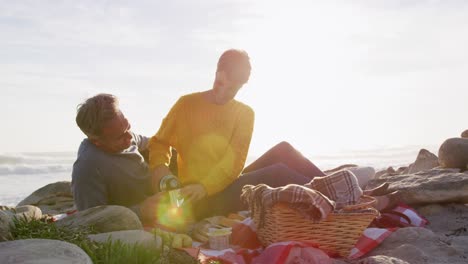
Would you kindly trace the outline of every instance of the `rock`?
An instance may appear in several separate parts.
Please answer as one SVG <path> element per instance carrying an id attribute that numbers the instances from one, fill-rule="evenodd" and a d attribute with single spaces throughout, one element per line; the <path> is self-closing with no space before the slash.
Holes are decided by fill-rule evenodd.
<path id="1" fill-rule="evenodd" d="M 450 138 L 443 142 L 439 149 L 439 162 L 442 167 L 447 168 L 458 168 L 464 170 L 468 169 L 468 138 Z"/>
<path id="2" fill-rule="evenodd" d="M 401 174 L 406 170 L 409 168 L 405 166 L 401 167 L 399 167 L 396 171 L 395 173 L 400 174 Z"/>
<path id="3" fill-rule="evenodd" d="M 0 241 L 7 241 L 10 236 L 10 225 L 12 225 L 13 224 L 10 216 L 3 211 L 0 211 Z"/>
<path id="4" fill-rule="evenodd" d="M 378 255 L 390 256 L 413 264 L 424 263 L 466 263 L 466 259 L 467 255 L 464 253 L 465 249 L 461 250 L 457 247 L 452 247 L 450 244 L 450 240 L 442 236 L 435 234 L 429 229 L 417 227 L 407 227 L 398 229 L 369 254 L 372 256 L 380 256 Z"/>
<path id="5" fill-rule="evenodd" d="M 415 162 L 410 166 L 408 173 L 414 173 L 422 171 L 430 170 L 431 169 L 439 166 L 438 158 L 436 155 L 425 149 L 421 149 L 419 152 Z"/>
<path id="6" fill-rule="evenodd" d="M 453 237 L 450 241 L 451 245 L 459 252 L 463 254 L 460 254 L 460 258 L 465 260 L 466 262 L 464 263 L 468 262 L 468 257 L 467 259 L 468 253 L 468 246 L 467 248 L 468 242 L 468 236 L 464 235 L 466 236 L 461 236 Z"/>
<path id="7" fill-rule="evenodd" d="M 348 169 L 353 167 L 357 167 L 359 165 L 351 164 L 345 164 L 340 166 L 339 166 L 335 168 L 329 170 L 325 170 L 324 173 L 327 175 L 331 174 L 338 171 L 345 169 Z"/>
<path id="8" fill-rule="evenodd" d="M 24 206 L 14 207 L 9 207 L 8 210 L 2 210 L 1 212 L 6 215 L 9 219 L 12 226 L 14 226 L 14 219 L 30 221 L 33 219 L 40 219 L 42 218 L 42 214 L 41 210 L 37 207 L 29 205 Z"/>
<path id="9" fill-rule="evenodd" d="M 51 198 L 47 198 L 48 203 L 44 205 L 42 201 L 36 206 L 40 207 L 44 214 L 53 215 L 61 214 L 64 213 L 76 210 L 75 206 L 74 205 L 74 201 L 72 197 L 49 197 Z"/>
<path id="10" fill-rule="evenodd" d="M 99 206 L 75 213 L 55 222 L 59 226 L 66 226 L 72 228 L 78 228 L 81 226 L 93 226 L 96 232 L 101 233 L 124 230 L 139 230 L 143 229 L 142 225 L 137 215 L 132 211 L 126 207 L 114 205 L 107 205 L 103 206 Z"/>
<path id="11" fill-rule="evenodd" d="M 58 240 L 40 239 L 27 239 L 25 240 L 17 240 L 0 243 L 0 263 L 6 264 L 21 263 L 38 263 L 59 264 L 63 263 L 86 264 L 93 264 L 90 258 L 82 249 L 75 245 L 70 243 Z"/>
<path id="12" fill-rule="evenodd" d="M 411 264 L 403 260 L 397 258 L 386 256 L 380 255 L 378 256 L 373 256 L 362 259 L 355 263 L 358 264 Z"/>
<path id="13" fill-rule="evenodd" d="M 461 137 L 464 138 L 468 138 L 468 130 L 466 130 L 462 132 Z"/>
<path id="14" fill-rule="evenodd" d="M 442 203 L 468 203 L 468 173 L 459 173 L 457 169 L 436 169 L 438 168 L 413 174 L 391 175 L 384 175 L 377 179 L 372 180 L 369 184 L 367 188 L 373 188 L 384 182 L 390 182 L 389 190 L 391 191 L 400 190 L 402 197 L 402 201 L 408 204 L 415 205 L 421 204 Z"/>
<path id="15" fill-rule="evenodd" d="M 39 203 L 42 199 L 48 198 L 52 196 L 60 196 L 73 197 L 72 193 L 71 192 L 71 183 L 68 181 L 59 181 L 61 182 L 57 182 L 49 184 L 35 191 L 30 195 L 19 203 L 17 206 L 24 205 L 35 205 Z"/>
<path id="16" fill-rule="evenodd" d="M 374 179 L 376 174 L 375 169 L 372 167 L 363 167 L 357 166 L 359 167 L 350 167 L 346 169 L 350 171 L 356 176 L 356 177 L 358 180 L 359 186 L 364 189 L 364 188 L 370 180 Z"/>
<path id="17" fill-rule="evenodd" d="M 433 232 L 447 236 L 454 236 L 463 235 L 468 236 L 468 206 L 463 204 L 431 204 L 424 206 L 417 208 L 417 211 L 426 218 L 429 222 L 427 228 L 431 229 Z"/>
<path id="18" fill-rule="evenodd" d="M 71 183 L 67 181 L 54 182 L 56 183 L 49 184 L 35 191 L 30 195 L 19 203 L 18 202 L 18 206 L 25 205 L 34 205 L 40 208 L 44 214 L 48 214 L 53 215 L 67 212 L 75 209 L 74 206 L 73 196 L 71 192 Z"/>
<path id="19" fill-rule="evenodd" d="M 28 220 L 29 222 L 33 219 L 41 219 L 42 215 L 42 213 L 41 209 L 35 206 L 29 205 L 25 205 L 23 206 L 19 206 L 9 211 L 14 213 L 14 217 Z"/>
<path id="20" fill-rule="evenodd" d="M 383 176 L 394 175 L 399 174 L 393 167 L 389 167 L 385 170 L 382 170 L 376 173 L 375 177 L 373 178 L 379 178 Z"/>
<path id="21" fill-rule="evenodd" d="M 92 240 L 98 242 L 105 242 L 109 239 L 113 241 L 119 240 L 125 244 L 133 245 L 137 243 L 146 247 L 150 249 L 156 250 L 160 250 L 162 246 L 162 241 L 161 237 L 155 235 L 149 232 L 142 230 L 125 230 L 123 231 L 117 231 L 92 235 L 87 236 Z"/>

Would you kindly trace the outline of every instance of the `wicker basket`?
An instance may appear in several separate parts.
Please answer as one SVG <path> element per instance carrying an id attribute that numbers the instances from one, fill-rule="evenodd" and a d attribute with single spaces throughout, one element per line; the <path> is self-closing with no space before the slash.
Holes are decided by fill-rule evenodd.
<path id="1" fill-rule="evenodd" d="M 283 241 L 308 241 L 319 244 L 319 247 L 330 252 L 339 254 L 342 258 L 349 256 L 351 250 L 364 231 L 374 218 L 379 215 L 378 211 L 370 206 L 376 202 L 375 198 L 368 196 L 363 196 L 359 204 L 348 206 L 339 212 L 330 213 L 327 219 L 318 223 L 305 219 L 300 213 L 284 204 L 278 203 L 271 208 L 265 211 L 263 226 L 258 226 L 260 215 L 259 209 L 255 211 L 254 220 L 257 226 L 258 238 L 265 247 L 273 243 Z"/>

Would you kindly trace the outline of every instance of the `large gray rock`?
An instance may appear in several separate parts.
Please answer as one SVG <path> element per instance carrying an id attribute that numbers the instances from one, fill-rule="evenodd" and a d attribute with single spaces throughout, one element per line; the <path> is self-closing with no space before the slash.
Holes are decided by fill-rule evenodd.
<path id="1" fill-rule="evenodd" d="M 71 192 L 71 183 L 68 181 L 61 181 L 59 182 L 51 183 L 35 191 L 19 203 L 18 202 L 18 206 L 25 205 L 34 205 L 40 208 L 44 214 L 48 214 L 53 215 L 68 212 L 66 211 L 74 210 L 74 205 L 73 196 Z"/>
<path id="2" fill-rule="evenodd" d="M 142 230 L 125 230 L 121 231 L 117 231 L 111 232 L 92 235 L 89 235 L 90 240 L 103 243 L 109 240 L 114 241 L 118 240 L 125 244 L 131 245 L 135 244 L 139 244 L 153 250 L 160 250 L 162 246 L 162 240 L 160 236 L 156 236 L 149 232 Z"/>
<path id="3" fill-rule="evenodd" d="M 458 252 L 462 253 L 460 257 L 461 258 L 465 257 L 466 264 L 468 261 L 468 240 L 468 236 L 464 235 L 466 236 L 459 236 L 451 237 L 450 241 L 449 241 L 454 249 Z"/>
<path id="4" fill-rule="evenodd" d="M 419 152 L 415 162 L 411 164 L 408 170 L 408 173 L 413 174 L 411 173 L 416 173 L 422 171 L 430 170 L 431 169 L 439 166 L 439 163 L 438 158 L 436 155 L 425 149 L 421 149 Z"/>
<path id="5" fill-rule="evenodd" d="M 443 142 L 439 149 L 439 153 L 438 154 L 439 158 L 439 162 L 442 167 L 449 168 L 459 168 L 464 170 L 468 168 L 468 138 L 450 138 Z"/>
<path id="6" fill-rule="evenodd" d="M 101 233 L 124 230 L 139 230 L 143 229 L 142 225 L 137 215 L 132 211 L 126 207 L 114 205 L 108 205 L 104 206 L 99 206 L 75 213 L 55 222 L 59 226 L 65 226 L 71 228 L 79 228 L 80 226 L 84 226 L 88 227 L 93 226 L 96 232 Z"/>
<path id="7" fill-rule="evenodd" d="M 412 264 L 425 263 L 431 263 L 435 264 L 446 263 L 466 263 L 468 256 L 465 249 L 463 249 L 451 245 L 451 239 L 440 235 L 435 234 L 429 229 L 417 227 L 410 227 L 406 228 L 400 228 L 387 238 L 376 248 L 368 256 L 380 256 L 378 255 L 390 256 L 407 262 Z"/>
<path id="8" fill-rule="evenodd" d="M 373 256 L 365 258 L 353 263 L 360 264 L 410 264 L 409 262 L 396 258 L 392 257 L 379 255 L 380 256 Z"/>
<path id="9" fill-rule="evenodd" d="M 433 232 L 447 236 L 454 236 L 463 235 L 468 236 L 468 206 L 463 204 L 429 204 L 429 205 L 418 207 L 417 211 L 426 218 L 429 222 L 427 228 L 431 229 Z"/>
<path id="10" fill-rule="evenodd" d="M 10 235 L 10 225 L 12 225 L 12 221 L 10 216 L 3 211 L 0 210 L 0 241 L 4 241 L 9 239 Z"/>
<path id="11" fill-rule="evenodd" d="M 437 203 L 468 203 L 468 173 L 459 173 L 457 169 L 434 169 L 413 174 L 391 175 L 384 175 L 370 182 L 368 188 L 373 188 L 384 182 L 390 182 L 389 191 L 400 190 L 402 197 L 402 201 L 408 204 L 415 205 Z"/>
<path id="12" fill-rule="evenodd" d="M 93 264 L 90 258 L 82 249 L 75 245 L 64 241 L 44 239 L 27 239 L 25 240 L 17 240 L 0 243 L 0 263 L 5 264 L 14 264 L 18 263 L 33 264 L 62 264 L 66 263 L 81 264 Z"/>

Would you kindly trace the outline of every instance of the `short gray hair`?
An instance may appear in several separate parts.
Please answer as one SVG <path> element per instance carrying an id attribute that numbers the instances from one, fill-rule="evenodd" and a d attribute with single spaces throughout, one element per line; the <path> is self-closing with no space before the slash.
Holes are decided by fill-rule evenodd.
<path id="1" fill-rule="evenodd" d="M 118 99 L 115 95 L 101 93 L 90 98 L 89 98 L 84 102 L 78 105 L 77 108 L 76 122 L 78 126 L 84 134 L 90 138 L 95 138 L 100 136 L 103 125 L 117 116 L 120 113 Z"/>

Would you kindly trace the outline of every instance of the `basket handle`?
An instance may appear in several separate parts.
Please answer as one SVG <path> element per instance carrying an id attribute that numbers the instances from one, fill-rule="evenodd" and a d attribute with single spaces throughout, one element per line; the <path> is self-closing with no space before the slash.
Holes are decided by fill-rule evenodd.
<path id="1" fill-rule="evenodd" d="M 365 209 L 371 207 L 372 207 L 376 204 L 377 200 L 376 198 L 368 195 L 363 195 L 360 197 L 360 201 L 357 204 L 344 206 L 342 209 L 345 211 L 349 211 L 356 210 Z"/>

